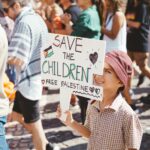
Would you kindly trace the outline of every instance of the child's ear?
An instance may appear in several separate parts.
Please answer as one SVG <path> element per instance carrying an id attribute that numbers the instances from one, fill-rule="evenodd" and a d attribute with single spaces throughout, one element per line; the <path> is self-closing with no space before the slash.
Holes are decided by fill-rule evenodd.
<path id="1" fill-rule="evenodd" d="M 119 80 L 120 87 L 124 87 L 124 84 L 120 81 Z"/>

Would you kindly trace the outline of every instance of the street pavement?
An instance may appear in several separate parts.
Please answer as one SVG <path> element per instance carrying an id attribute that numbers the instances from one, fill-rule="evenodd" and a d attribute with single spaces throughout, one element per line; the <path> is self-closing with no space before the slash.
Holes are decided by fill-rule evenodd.
<path id="1" fill-rule="evenodd" d="M 40 105 L 41 114 L 42 122 L 44 129 L 44 131 L 48 140 L 49 141 L 56 144 L 63 150 L 86 150 L 87 146 L 87 139 L 82 137 L 76 132 L 71 129 L 71 128 L 67 127 L 60 122 L 56 117 L 56 109 L 59 102 L 59 94 L 55 91 L 53 91 L 50 95 L 46 96 L 47 95 L 43 95 Z M 28 133 L 21 125 L 16 122 L 11 122 L 6 124 L 6 136 L 10 149 L 11 150 L 33 150 L 34 148 L 32 141 L 31 134 Z M 150 150 L 150 106 L 146 105 L 142 105 L 142 103 L 138 103 L 138 99 L 142 96 L 146 96 L 147 94 L 148 93 L 143 93 L 142 89 L 145 87 L 150 87 L 150 82 L 147 78 L 144 83 L 143 88 L 141 88 L 142 93 L 139 93 L 140 89 L 139 88 L 137 94 L 133 95 L 134 99 L 137 99 L 135 100 L 134 100 L 139 108 L 137 112 L 139 116 L 143 129 L 144 133 L 140 150 Z M 76 107 L 77 108 L 72 108 L 74 118 L 78 121 L 81 122 L 80 115 L 80 109 Z M 133 86 L 134 87 L 137 81 L 138 80 L 134 79 Z"/>

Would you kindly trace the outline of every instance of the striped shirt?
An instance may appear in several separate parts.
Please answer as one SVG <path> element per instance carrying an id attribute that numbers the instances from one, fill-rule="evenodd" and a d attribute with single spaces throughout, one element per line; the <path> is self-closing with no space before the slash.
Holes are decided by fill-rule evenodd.
<path id="1" fill-rule="evenodd" d="M 11 57 L 14 57 L 18 58 L 24 62 L 24 65 L 21 71 L 17 72 L 18 85 L 18 90 L 26 97 L 30 99 L 33 99 L 40 98 L 40 94 L 37 98 L 34 93 L 28 93 L 24 90 L 35 88 L 41 90 L 41 85 L 40 77 L 39 77 L 41 73 L 40 62 L 40 58 L 41 50 L 46 48 L 45 41 L 47 40 L 48 32 L 47 28 L 43 20 L 39 15 L 35 13 L 31 7 L 24 7 L 23 9 L 17 18 L 16 18 L 13 32 L 11 41 L 9 47 L 9 51 L 8 55 Z M 39 82 L 38 86 L 34 83 Z M 37 80 L 36 82 L 32 82 L 32 80 Z M 35 96 L 32 95 L 34 94 Z"/>
<path id="2" fill-rule="evenodd" d="M 139 149 L 142 137 L 142 129 L 137 116 L 135 113 L 126 102 L 122 97 L 121 95 L 117 95 L 119 96 L 113 101 L 112 105 L 104 109 L 104 112 L 100 111 L 100 102 L 98 101 L 93 102 L 95 103 L 90 103 L 88 107 L 86 120 L 85 123 L 85 127 L 86 127 L 91 131 L 91 135 L 89 139 L 88 148 L 88 150 L 124 150 L 130 148 Z"/>

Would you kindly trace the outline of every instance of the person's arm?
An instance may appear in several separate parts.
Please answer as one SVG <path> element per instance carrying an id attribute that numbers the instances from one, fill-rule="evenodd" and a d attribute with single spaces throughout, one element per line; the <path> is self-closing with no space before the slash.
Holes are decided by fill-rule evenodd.
<path id="1" fill-rule="evenodd" d="M 63 121 L 64 124 L 79 132 L 81 135 L 87 138 L 89 138 L 91 133 L 89 129 L 79 123 L 73 119 L 72 114 L 70 111 L 68 111 L 66 112 L 67 116 L 65 121 Z M 61 114 L 61 110 L 60 106 L 58 106 L 57 111 L 57 116 L 60 120 Z"/>
<path id="2" fill-rule="evenodd" d="M 52 23 L 47 19 L 44 20 L 47 26 L 49 32 L 53 33 L 54 31 Z"/>
<path id="3" fill-rule="evenodd" d="M 70 35 L 73 31 L 72 27 L 71 16 L 70 14 L 65 13 L 65 14 L 61 16 L 61 20 L 65 25 L 65 29 L 55 29 L 54 32 L 60 34 Z"/>
<path id="4" fill-rule="evenodd" d="M 11 65 L 16 66 L 16 67 L 22 69 L 20 68 L 24 65 L 24 61 L 14 56 L 14 57 L 9 56 L 8 59 L 7 63 Z"/>
<path id="5" fill-rule="evenodd" d="M 108 30 L 104 27 L 102 27 L 102 33 L 109 37 L 109 38 L 114 39 L 117 37 L 118 33 L 123 25 L 125 18 L 122 13 L 118 12 L 113 16 L 113 20 L 112 29 L 110 30 Z"/>
<path id="6" fill-rule="evenodd" d="M 87 138 L 89 138 L 91 133 L 88 128 L 87 128 L 81 124 L 80 125 L 77 121 L 73 120 L 72 120 L 70 124 L 68 126 L 79 132 L 81 135 Z M 65 113 L 67 113 L 67 117 L 69 115 L 70 117 L 71 113 L 69 111 Z"/>
<path id="7" fill-rule="evenodd" d="M 65 24 L 65 29 L 56 29 L 55 28 L 54 33 L 66 35 L 70 35 L 73 31 L 72 26 L 69 22 L 68 24 Z"/>
<path id="8" fill-rule="evenodd" d="M 139 4 L 137 7 L 137 11 L 135 16 L 135 20 L 134 21 L 130 20 L 127 21 L 127 23 L 128 27 L 133 28 L 139 29 L 143 23 L 144 25 L 145 23 L 148 19 L 145 18 L 147 17 L 149 12 L 148 13 L 147 6 L 146 5 L 142 3 L 143 4 Z"/>
<path id="9" fill-rule="evenodd" d="M 65 23 L 66 27 L 65 29 L 67 34 L 70 35 L 73 31 L 71 23 L 70 22 L 66 24 Z"/>
<path id="10" fill-rule="evenodd" d="M 30 56 L 31 42 L 31 32 L 28 25 L 24 23 L 20 22 L 19 24 L 18 22 L 16 29 L 15 27 L 15 32 L 12 36 L 11 41 L 9 46 L 8 55 L 8 64 L 10 64 L 14 66 L 18 69 L 22 69 L 22 68 L 26 67 L 27 63 L 28 65 L 28 60 Z"/>
<path id="11" fill-rule="evenodd" d="M 140 28 L 141 24 L 141 23 L 137 21 L 127 20 L 127 23 L 128 27 L 132 28 L 136 28 L 136 29 Z"/>
<path id="12" fill-rule="evenodd" d="M 135 14 L 131 13 L 127 13 L 126 16 L 127 24 L 129 28 L 137 28 L 138 29 L 141 25 L 142 24 L 138 21 L 133 21 L 135 18 Z"/>

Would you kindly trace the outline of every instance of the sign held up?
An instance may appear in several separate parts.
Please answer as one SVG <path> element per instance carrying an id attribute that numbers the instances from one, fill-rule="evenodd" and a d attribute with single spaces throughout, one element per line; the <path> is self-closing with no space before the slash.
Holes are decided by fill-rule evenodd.
<path id="1" fill-rule="evenodd" d="M 93 75 L 96 74 L 101 75 L 103 74 L 103 70 L 105 53 L 105 45 L 106 45 L 105 41 L 76 37 L 64 35 L 54 34 L 49 34 L 48 45 L 48 46 L 42 53 L 41 60 L 42 82 L 43 86 L 46 86 L 51 88 L 55 87 L 59 87 L 59 89 L 65 92 L 60 92 L 61 94 L 60 96 L 63 100 L 67 92 L 68 97 L 71 97 L 71 94 L 79 95 L 90 99 L 101 100 L 103 95 L 102 88 L 102 87 L 97 86 L 93 85 Z"/>

